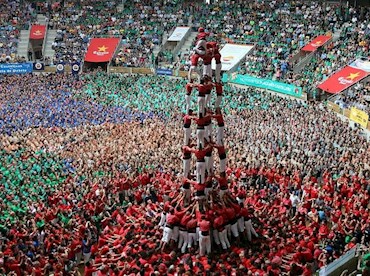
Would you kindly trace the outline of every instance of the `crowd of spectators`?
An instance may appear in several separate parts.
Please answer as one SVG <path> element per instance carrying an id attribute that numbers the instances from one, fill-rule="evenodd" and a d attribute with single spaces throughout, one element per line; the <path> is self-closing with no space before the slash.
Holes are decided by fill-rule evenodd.
<path id="1" fill-rule="evenodd" d="M 17 50 L 20 32 L 22 29 L 26 29 L 29 27 L 30 23 L 34 21 L 36 15 L 34 10 L 34 6 L 27 2 L 23 1 L 16 1 L 18 0 L 11 1 L 1 0 L 0 3 L 0 63 L 15 61 L 23 57 L 17 57 Z"/>
<path id="2" fill-rule="evenodd" d="M 315 268 L 324 266 L 357 244 L 369 247 L 369 218 L 370 168 L 369 143 L 355 131 L 320 104 L 306 104 L 250 89 L 246 90 L 225 85 L 225 144 L 228 150 L 228 185 L 231 196 L 239 199 L 248 208 L 258 235 L 250 242 L 244 239 L 239 243 L 232 239 L 230 251 L 215 250 L 209 257 L 200 257 L 196 247 L 185 255 L 175 248 L 163 251 L 159 250 L 162 230 L 158 225 L 160 217 L 166 203 L 178 199 L 182 183 L 181 148 L 183 138 L 181 109 L 185 90 L 183 80 L 144 76 L 124 77 L 97 72 L 74 79 L 59 74 L 44 76 L 7 76 L 1 79 L 1 106 L 7 109 L 0 114 L 1 174 L 0 182 L 4 195 L 1 200 L 0 232 L 2 236 L 0 251 L 2 273 L 45 275 L 79 275 L 82 266 L 86 275 L 121 275 L 140 272 L 144 275 L 196 275 L 208 270 L 215 275 L 234 273 L 238 275 L 311 275 Z"/>
<path id="3" fill-rule="evenodd" d="M 360 83 L 342 93 L 338 95 L 333 96 L 330 100 L 336 104 L 339 105 L 340 108 L 345 109 L 349 109 L 352 107 L 354 107 L 367 113 L 368 114 L 370 114 L 370 87 L 369 83 Z"/>

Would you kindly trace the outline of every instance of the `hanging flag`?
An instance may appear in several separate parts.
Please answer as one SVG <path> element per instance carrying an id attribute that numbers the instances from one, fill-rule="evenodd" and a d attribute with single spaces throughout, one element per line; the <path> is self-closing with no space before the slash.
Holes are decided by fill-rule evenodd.
<path id="1" fill-rule="evenodd" d="M 346 66 L 341 70 L 337 72 L 332 75 L 318 86 L 318 88 L 329 93 L 333 94 L 337 94 L 348 88 L 356 83 L 360 81 L 364 78 L 368 76 L 368 74 L 366 71 L 350 66 Z"/>
<path id="2" fill-rule="evenodd" d="M 88 49 L 85 56 L 85 61 L 90 62 L 109 62 L 112 58 L 121 39 L 117 38 L 93 38 L 90 42 Z"/>
<path id="3" fill-rule="evenodd" d="M 35 62 L 34 64 L 33 62 L 33 71 L 44 71 L 45 67 L 44 63 L 39 62 Z"/>
<path id="4" fill-rule="evenodd" d="M 44 39 L 46 31 L 46 26 L 44 25 L 33 25 L 31 26 L 30 35 L 30 39 L 41 40 L 39 39 Z"/>
<path id="5" fill-rule="evenodd" d="M 64 63 L 59 63 L 56 67 L 57 74 L 58 73 L 64 73 L 65 66 Z"/>
<path id="6" fill-rule="evenodd" d="M 72 71 L 71 69 L 73 75 L 75 75 L 79 74 L 81 67 L 80 68 L 80 64 L 79 62 L 76 62 L 72 63 L 71 67 Z"/>
<path id="7" fill-rule="evenodd" d="M 327 43 L 331 40 L 331 36 L 325 35 L 321 35 L 312 40 L 309 44 L 305 45 L 302 49 L 304 51 L 310 52 L 314 52 L 319 48 Z"/>

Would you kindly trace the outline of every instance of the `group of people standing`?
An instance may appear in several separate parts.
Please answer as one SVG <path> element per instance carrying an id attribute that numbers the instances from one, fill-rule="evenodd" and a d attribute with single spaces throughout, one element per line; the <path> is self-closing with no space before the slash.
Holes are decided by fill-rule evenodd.
<path id="1" fill-rule="evenodd" d="M 243 200 L 237 201 L 228 191 L 228 180 L 226 174 L 226 150 L 224 144 L 224 120 L 221 108 L 223 89 L 221 81 L 221 56 L 216 42 L 207 42 L 207 34 L 203 28 L 199 28 L 195 47 L 191 58 L 192 66 L 189 72 L 189 82 L 186 86 L 186 113 L 183 119 L 184 123 L 184 140 L 182 148 L 183 172 L 182 192 L 175 200 L 163 207 L 163 211 L 159 225 L 163 228 L 163 236 L 161 245 L 162 251 L 169 242 L 178 242 L 178 249 L 184 253 L 198 243 L 200 256 L 211 253 L 211 236 L 215 244 L 224 250 L 230 247 L 230 241 L 233 236 L 239 242 L 241 232 L 250 242 L 253 235 L 258 236 L 251 223 L 251 214 L 243 205 Z M 203 59 L 203 68 L 199 83 L 193 82 L 192 75 L 197 69 L 199 59 Z M 191 109 L 191 100 L 193 87 L 198 90 L 197 113 Z M 215 175 L 213 149 L 217 150 L 219 161 L 219 175 Z M 213 83 L 211 64 L 213 58 L 216 62 L 215 81 Z M 196 123 L 196 143 L 192 141 L 192 121 Z M 194 154 L 196 162 L 195 174 L 191 174 L 192 154 Z M 213 111 L 211 106 L 212 90 L 217 91 Z M 213 120 L 217 122 L 216 140 L 213 137 Z"/>

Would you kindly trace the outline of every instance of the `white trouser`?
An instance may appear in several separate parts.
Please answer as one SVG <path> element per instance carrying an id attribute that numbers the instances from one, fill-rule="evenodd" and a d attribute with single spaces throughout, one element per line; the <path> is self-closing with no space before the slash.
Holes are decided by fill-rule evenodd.
<path id="1" fill-rule="evenodd" d="M 190 248 L 191 248 L 193 244 L 195 245 L 197 241 L 197 234 L 195 233 L 189 233 L 188 236 L 188 242 L 187 247 Z"/>
<path id="2" fill-rule="evenodd" d="M 204 116 L 205 114 L 205 96 L 198 96 L 198 101 L 197 99 L 198 107 L 198 113 L 200 116 L 200 114 Z"/>
<path id="3" fill-rule="evenodd" d="M 228 189 L 222 190 L 221 188 L 219 192 L 221 198 L 223 198 L 224 194 L 228 192 Z"/>
<path id="4" fill-rule="evenodd" d="M 200 232 L 199 227 L 196 227 L 196 241 L 199 242 L 199 234 Z"/>
<path id="5" fill-rule="evenodd" d="M 173 233 L 173 229 L 170 228 L 166 226 L 163 231 L 162 242 L 167 243 L 169 242 L 171 238 Z"/>
<path id="6" fill-rule="evenodd" d="M 182 188 L 182 192 L 183 191 L 185 196 L 184 197 L 184 204 L 187 205 L 190 203 L 191 191 L 190 189 L 186 189 Z"/>
<path id="7" fill-rule="evenodd" d="M 257 237 L 258 237 L 258 235 L 255 230 L 252 224 L 251 219 L 250 219 L 246 221 L 245 222 L 245 228 L 247 236 L 248 241 L 251 241 L 252 239 L 252 234 Z"/>
<path id="8" fill-rule="evenodd" d="M 229 224 L 228 223 L 225 227 L 225 228 L 227 232 L 227 236 L 230 240 L 231 236 L 231 225 Z"/>
<path id="9" fill-rule="evenodd" d="M 219 108 L 222 102 L 222 95 L 217 95 L 215 102 L 215 108 Z"/>
<path id="10" fill-rule="evenodd" d="M 213 175 L 213 168 L 214 160 L 213 155 L 209 156 L 205 156 L 206 168 L 206 172 L 207 170 L 208 175 Z"/>
<path id="11" fill-rule="evenodd" d="M 231 229 L 232 234 L 235 238 L 239 237 L 238 224 L 236 221 L 235 223 L 231 225 L 230 229 Z"/>
<path id="12" fill-rule="evenodd" d="M 224 137 L 224 126 L 218 126 L 217 129 L 216 139 L 216 143 L 219 145 L 223 145 Z"/>
<path id="13" fill-rule="evenodd" d="M 211 99 L 211 94 L 206 94 L 205 97 L 205 108 L 209 109 L 207 108 L 209 108 L 209 104 Z"/>
<path id="14" fill-rule="evenodd" d="M 210 254 L 211 252 L 211 244 L 210 235 L 204 236 L 200 233 L 199 244 L 199 252 L 200 256 L 204 256 L 206 254 Z"/>
<path id="15" fill-rule="evenodd" d="M 212 77 L 212 71 L 211 64 L 206 64 L 208 65 L 203 65 L 203 76 L 206 75 Z"/>
<path id="16" fill-rule="evenodd" d="M 230 243 L 227 236 L 227 232 L 226 227 L 223 231 L 219 232 L 219 236 L 221 244 L 223 249 L 226 249 L 230 247 Z"/>
<path id="17" fill-rule="evenodd" d="M 240 217 L 238 220 L 238 229 L 240 233 L 243 233 L 245 229 L 245 222 L 244 217 Z"/>
<path id="18" fill-rule="evenodd" d="M 76 253 L 75 256 L 76 263 L 78 266 L 81 262 L 82 255 L 82 251 L 80 251 Z"/>
<path id="19" fill-rule="evenodd" d="M 191 127 L 185 127 L 183 128 L 184 130 L 184 145 L 187 145 L 185 146 L 189 145 L 189 143 L 191 136 Z"/>
<path id="20" fill-rule="evenodd" d="M 220 83 L 221 81 L 221 74 L 222 64 L 220 63 L 218 64 L 216 64 L 215 72 L 215 76 L 216 82 Z"/>
<path id="21" fill-rule="evenodd" d="M 186 114 L 188 114 L 191 107 L 191 95 L 187 95 L 186 93 L 185 97 L 186 107 Z"/>
<path id="22" fill-rule="evenodd" d="M 213 229 L 212 234 L 213 232 L 213 237 L 216 244 L 216 245 L 220 245 L 221 244 L 218 230 L 217 229 Z"/>
<path id="23" fill-rule="evenodd" d="M 179 228 L 180 227 L 176 226 L 173 228 L 173 232 L 171 238 L 173 240 L 176 242 L 178 241 L 179 235 Z"/>
<path id="24" fill-rule="evenodd" d="M 190 158 L 188 159 L 183 159 L 183 169 L 184 177 L 187 178 L 189 174 L 190 170 L 191 163 L 191 159 Z"/>
<path id="25" fill-rule="evenodd" d="M 196 131 L 197 137 L 197 146 L 199 149 L 201 145 L 202 148 L 204 148 L 204 143 L 205 129 L 203 128 L 197 128 L 197 133 Z"/>
<path id="26" fill-rule="evenodd" d="M 197 182 L 202 184 L 203 183 L 205 182 L 205 169 L 206 165 L 205 162 L 198 162 L 197 160 L 196 164 L 197 180 Z"/>
<path id="27" fill-rule="evenodd" d="M 167 214 L 166 215 L 163 211 L 161 214 L 161 218 L 159 223 L 159 227 L 162 228 L 165 226 L 166 222 Z"/>
<path id="28" fill-rule="evenodd" d="M 224 159 L 220 159 L 220 172 L 225 172 L 226 170 L 226 158 L 222 158 Z"/>
<path id="29" fill-rule="evenodd" d="M 89 261 L 91 256 L 91 252 L 87 253 L 83 253 L 84 263 L 85 264 Z"/>
<path id="30" fill-rule="evenodd" d="M 212 138 L 212 123 L 209 123 L 211 124 L 205 126 L 205 135 L 207 140 L 211 140 Z"/>
<path id="31" fill-rule="evenodd" d="M 184 253 L 185 253 L 188 242 L 188 232 L 183 230 L 180 230 L 179 232 L 179 236 L 178 249 L 182 248 L 181 249 L 181 252 Z"/>

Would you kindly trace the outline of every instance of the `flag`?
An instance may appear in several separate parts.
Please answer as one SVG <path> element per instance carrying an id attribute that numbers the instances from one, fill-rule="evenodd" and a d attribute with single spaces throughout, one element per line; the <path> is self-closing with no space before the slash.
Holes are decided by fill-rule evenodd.
<path id="1" fill-rule="evenodd" d="M 119 38 L 93 38 L 90 42 L 88 49 L 85 56 L 85 61 L 90 62 L 109 62 L 112 58 L 115 52 L 120 40 Z"/>

